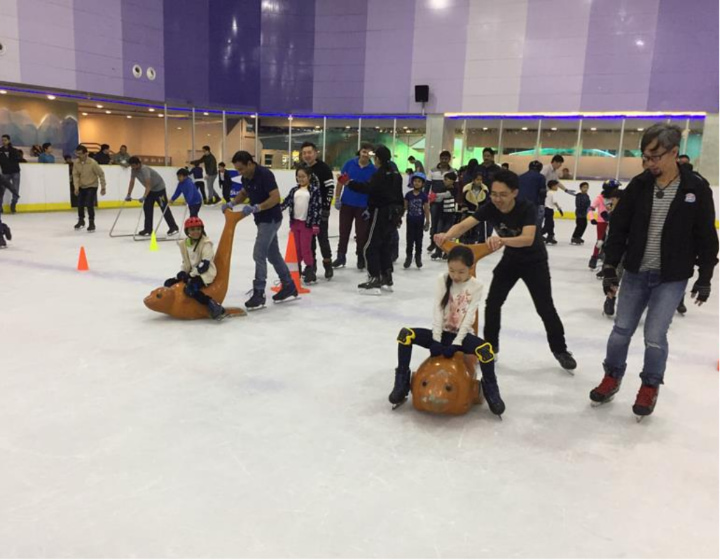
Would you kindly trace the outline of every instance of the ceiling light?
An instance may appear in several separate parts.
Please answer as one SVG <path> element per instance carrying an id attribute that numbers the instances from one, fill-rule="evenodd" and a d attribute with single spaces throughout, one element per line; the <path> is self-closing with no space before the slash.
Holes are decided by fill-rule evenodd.
<path id="1" fill-rule="evenodd" d="M 557 131 L 559 129 L 556 127 L 551 127 L 552 132 L 553 131 Z"/>
<path id="2" fill-rule="evenodd" d="M 408 127 L 406 126 L 403 127 L 404 130 L 408 130 Z"/>
<path id="3" fill-rule="evenodd" d="M 149 110 L 149 112 L 154 112 L 155 110 L 156 109 L 151 107 L 147 110 Z"/>
<path id="4" fill-rule="evenodd" d="M 205 116 L 207 116 L 210 114 L 207 112 L 203 112 L 204 117 Z"/>
<path id="5" fill-rule="evenodd" d="M 597 128 L 595 127 L 591 127 L 590 130 L 593 131 L 597 131 Z"/>
<path id="6" fill-rule="evenodd" d="M 164 114 L 160 113 L 162 114 L 158 114 L 159 119 L 160 118 L 163 118 L 164 116 Z"/>
<path id="7" fill-rule="evenodd" d="M 4 94 L 3 95 L 7 94 L 7 90 L 0 90 L 0 94 Z"/>
<path id="8" fill-rule="evenodd" d="M 351 128 L 349 125 L 344 128 L 349 129 Z"/>
<path id="9" fill-rule="evenodd" d="M 522 127 L 523 132 L 524 131 L 527 131 L 528 129 L 528 127 Z"/>
<path id="10" fill-rule="evenodd" d="M 210 137 L 211 137 L 211 134 L 208 133 L 207 136 Z"/>
<path id="11" fill-rule="evenodd" d="M 105 112 L 106 114 L 110 114 L 113 113 L 109 110 L 106 110 Z"/>
<path id="12" fill-rule="evenodd" d="M 320 129 L 321 127 L 318 125 L 315 126 L 316 129 Z"/>
<path id="13" fill-rule="evenodd" d="M 82 115 L 84 116 L 88 116 L 88 113 L 87 112 L 83 112 Z"/>
<path id="14" fill-rule="evenodd" d="M 645 44 L 645 42 L 641 39 L 639 39 L 635 41 L 636 46 L 643 47 Z"/>
<path id="15" fill-rule="evenodd" d="M 52 95 L 47 95 L 47 98 L 50 100 L 55 100 L 56 98 L 56 96 Z"/>
<path id="16" fill-rule="evenodd" d="M 182 127 L 177 127 L 177 130 L 182 130 Z"/>
<path id="17" fill-rule="evenodd" d="M 99 109 L 102 109 L 103 107 L 103 105 L 98 104 L 95 106 Z"/>
<path id="18" fill-rule="evenodd" d="M 128 119 L 132 119 L 132 116 L 131 115 L 127 115 L 126 118 Z"/>
<path id="19" fill-rule="evenodd" d="M 488 129 L 488 127 L 483 127 L 482 129 L 483 131 L 487 131 Z"/>
<path id="20" fill-rule="evenodd" d="M 637 128 L 637 131 L 640 132 L 644 131 L 644 128 Z"/>

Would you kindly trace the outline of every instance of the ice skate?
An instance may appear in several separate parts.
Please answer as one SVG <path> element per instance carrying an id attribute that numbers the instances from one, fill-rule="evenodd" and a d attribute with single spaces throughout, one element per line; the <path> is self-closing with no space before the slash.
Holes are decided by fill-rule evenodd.
<path id="1" fill-rule="evenodd" d="M 307 265 L 303 272 L 303 282 L 307 285 L 312 284 L 317 282 L 317 277 L 313 267 Z"/>
<path id="2" fill-rule="evenodd" d="M 338 253 L 336 258 L 332 263 L 332 267 L 335 268 L 344 268 L 346 265 L 346 256 L 343 254 Z"/>
<path id="3" fill-rule="evenodd" d="M 253 290 L 252 296 L 249 300 L 245 302 L 245 306 L 248 311 L 252 311 L 264 308 L 266 305 L 266 299 L 263 291 L 257 290 Z"/>
<path id="4" fill-rule="evenodd" d="M 78 231 L 84 228 L 85 227 L 85 223 L 84 219 L 80 219 L 76 224 L 74 227 L 75 230 Z"/>
<path id="5" fill-rule="evenodd" d="M 218 321 L 221 320 L 225 317 L 225 310 L 222 305 L 211 299 L 208 304 L 208 308 L 210 312 L 211 318 Z"/>
<path id="6" fill-rule="evenodd" d="M 574 371 L 577 366 L 577 364 L 571 353 L 568 351 L 563 352 L 553 353 L 555 357 L 563 369 L 564 369 L 569 373 L 574 375 Z"/>
<path id="7" fill-rule="evenodd" d="M 333 278 L 334 272 L 331 260 L 329 259 L 323 259 L 323 266 L 325 270 L 325 271 L 324 275 L 325 279 L 329 280 Z"/>
<path id="8" fill-rule="evenodd" d="M 395 373 L 395 382 L 394 387 L 388 398 L 393 407 L 391 408 L 394 410 L 406 402 L 408 396 L 410 391 L 410 377 L 411 373 L 409 368 L 396 368 Z"/>
<path id="9" fill-rule="evenodd" d="M 614 398 L 615 394 L 619 391 L 621 383 L 621 379 L 618 379 L 606 374 L 600 384 L 590 392 L 589 397 L 592 402 L 592 406 L 596 407 L 609 402 Z"/>
<path id="10" fill-rule="evenodd" d="M 92 232 L 96 231 L 94 220 L 90 220 L 89 223 L 87 230 L 88 232 Z"/>
<path id="11" fill-rule="evenodd" d="M 403 267 L 405 269 L 411 268 L 410 267 L 412 263 L 412 258 L 411 256 L 407 256 L 404 262 Z"/>
<path id="12" fill-rule="evenodd" d="M 659 390 L 659 386 L 654 386 L 643 383 L 637 395 L 636 400 L 633 406 L 633 412 L 636 416 L 637 423 L 641 421 L 646 417 L 652 414 L 656 405 Z"/>
<path id="13" fill-rule="evenodd" d="M 272 296 L 273 303 L 284 303 L 289 301 L 293 301 L 299 299 L 298 291 L 293 281 L 288 284 L 283 284 L 281 289 L 279 292 Z"/>
<path id="14" fill-rule="evenodd" d="M 382 286 L 382 281 L 380 277 L 371 277 L 367 281 L 358 285 L 359 292 L 363 295 L 374 295 L 379 296 L 382 292 L 381 288 Z"/>
<path id="15" fill-rule="evenodd" d="M 480 382 L 480 388 L 491 412 L 496 415 L 502 420 L 502 415 L 505 411 L 505 404 L 501 397 L 496 380 L 487 380 L 483 377 Z"/>

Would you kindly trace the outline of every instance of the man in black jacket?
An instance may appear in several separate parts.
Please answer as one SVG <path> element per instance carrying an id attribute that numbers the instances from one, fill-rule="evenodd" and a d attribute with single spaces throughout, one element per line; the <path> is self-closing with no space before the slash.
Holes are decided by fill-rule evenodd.
<path id="1" fill-rule="evenodd" d="M 217 177 L 218 171 L 217 161 L 209 146 L 206 145 L 202 147 L 203 152 L 203 156 L 196 160 L 189 162 L 193 165 L 203 164 L 208 187 L 207 191 L 209 202 L 209 204 L 216 204 L 221 200 L 214 188 L 214 184 Z"/>
<path id="2" fill-rule="evenodd" d="M 329 226 L 329 220 L 335 188 L 334 180 L 332 171 L 328 165 L 318 158 L 318 151 L 317 146 L 313 143 L 308 141 L 302 144 L 300 154 L 304 163 L 318 179 L 321 193 L 322 203 L 320 232 L 317 237 L 323 259 L 322 260 L 325 271 L 325 278 L 329 280 L 333 277 L 332 258 L 332 250 L 330 245 L 328 232 Z M 313 237 L 312 248 L 315 256 L 316 241 Z"/>
<path id="3" fill-rule="evenodd" d="M 368 194 L 368 209 L 370 213 L 370 232 L 364 250 L 369 278 L 367 282 L 357 285 L 361 290 L 376 290 L 384 286 L 389 287 L 393 286 L 392 271 L 392 244 L 393 234 L 396 230 L 398 221 L 402 215 L 404 203 L 402 181 L 402 177 L 391 160 L 390 150 L 384 144 L 375 149 L 375 165 L 377 169 L 368 183 L 351 181 L 346 184 L 355 191 Z"/>
<path id="4" fill-rule="evenodd" d="M 645 345 L 644 366 L 640 375 L 642 383 L 632 410 L 639 418 L 652 414 L 664 376 L 668 352 L 667 333 L 674 313 L 694 272 L 694 266 L 698 265 L 698 277 L 691 292 L 698 306 L 708 301 L 714 268 L 717 263 L 718 239 L 714 225 L 715 215 L 712 191 L 704 180 L 685 166 L 678 166 L 676 161 L 682 132 L 678 126 L 660 123 L 648 128 L 640 142 L 645 171 L 632 180 L 614 211 L 609 236 L 604 246 L 603 287 L 608 297 L 618 296 L 618 308 L 614 326 L 608 341 L 606 357 L 603 363 L 605 375 L 600 385 L 590 392 L 590 399 L 598 404 L 609 402 L 618 391 L 625 371 L 629 344 L 643 313 L 647 309 L 644 329 Z M 625 267 L 620 293 L 616 267 L 622 262 Z"/>
<path id="5" fill-rule="evenodd" d="M 11 213 L 15 213 L 17 203 L 19 198 L 20 176 L 21 171 L 19 165 L 21 158 L 19 151 L 12 145 L 10 136 L 6 134 L 2 134 L 2 145 L 0 145 L 0 172 L 6 180 L 4 186 L 0 186 L 0 207 L 3 203 L 4 193 L 6 188 L 12 193 L 11 206 Z"/>

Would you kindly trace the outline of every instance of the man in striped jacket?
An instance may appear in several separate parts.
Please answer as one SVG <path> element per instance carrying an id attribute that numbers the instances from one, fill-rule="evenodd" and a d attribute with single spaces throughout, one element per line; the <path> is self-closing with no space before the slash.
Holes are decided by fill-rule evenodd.
<path id="1" fill-rule="evenodd" d="M 612 225 L 604 248 L 603 289 L 610 298 L 618 297 L 617 313 L 603 364 L 605 375 L 600 385 L 590 392 L 590 399 L 598 404 L 608 402 L 618 392 L 626 367 L 629 344 L 643 314 L 647 310 L 644 328 L 645 345 L 644 366 L 640 375 L 642 383 L 632 410 L 639 420 L 653 412 L 664 376 L 668 354 L 667 334 L 672 318 L 697 264 L 698 277 L 691 291 L 697 305 L 705 303 L 709 297 L 714 267 L 717 263 L 718 239 L 714 224 L 715 208 L 711 189 L 703 178 L 684 166 L 678 166 L 677 159 L 682 130 L 674 125 L 659 123 L 646 130 L 641 141 L 642 158 L 645 171 L 631 181 L 613 212 Z M 623 261 L 624 273 L 621 286 L 616 268 Z"/>

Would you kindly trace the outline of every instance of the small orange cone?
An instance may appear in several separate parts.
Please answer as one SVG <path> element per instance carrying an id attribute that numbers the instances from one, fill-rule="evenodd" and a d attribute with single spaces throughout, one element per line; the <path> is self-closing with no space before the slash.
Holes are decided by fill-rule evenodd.
<path id="1" fill-rule="evenodd" d="M 285 261 L 290 271 L 291 275 L 299 294 L 305 294 L 310 293 L 310 290 L 301 285 L 299 270 L 298 256 L 294 238 L 294 234 L 290 231 L 286 250 Z M 279 285 L 270 289 L 275 292 L 279 292 L 281 288 Z"/>
<path id="2" fill-rule="evenodd" d="M 79 271 L 89 271 L 89 268 L 84 247 L 85 246 L 81 246 L 78 262 L 77 269 Z"/>

